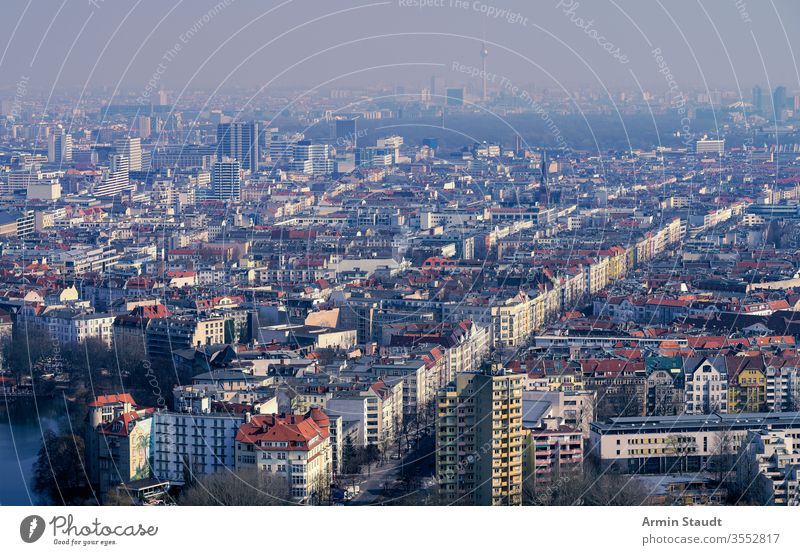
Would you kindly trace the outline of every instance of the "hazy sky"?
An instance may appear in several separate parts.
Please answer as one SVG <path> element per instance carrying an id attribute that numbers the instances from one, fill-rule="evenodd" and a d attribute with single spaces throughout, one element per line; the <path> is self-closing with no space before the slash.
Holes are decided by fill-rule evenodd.
<path id="1" fill-rule="evenodd" d="M 479 66 L 480 40 L 485 36 L 489 48 L 488 65 L 494 87 L 504 82 L 551 87 L 585 85 L 613 89 L 636 87 L 666 91 L 668 83 L 658 64 L 666 65 L 679 89 L 740 87 L 747 98 L 754 82 L 772 88 L 781 83 L 791 90 L 800 89 L 800 78 L 793 50 L 799 45 L 800 3 L 796 0 L 598 0 L 462 0 L 420 0 L 428 6 L 415 8 L 413 0 L 66 0 L 3 0 L 0 6 L 0 87 L 10 88 L 24 78 L 29 88 L 118 86 L 126 90 L 143 90 L 151 80 L 170 89 L 245 86 L 356 86 L 379 83 L 404 83 L 412 87 L 428 82 L 432 73 L 444 77 L 447 83 L 479 83 L 453 65 Z M 660 47 L 663 58 L 659 63 L 651 51 Z"/>

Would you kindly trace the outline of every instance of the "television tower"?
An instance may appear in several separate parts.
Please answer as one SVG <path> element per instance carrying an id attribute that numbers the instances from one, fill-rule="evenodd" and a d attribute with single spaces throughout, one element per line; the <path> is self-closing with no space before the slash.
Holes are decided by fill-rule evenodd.
<path id="1" fill-rule="evenodd" d="M 486 74 L 487 64 L 488 50 L 484 41 L 482 44 L 481 53 L 480 53 L 482 60 L 482 96 L 481 98 L 483 103 L 486 103 L 488 97 L 487 92 L 487 72 Z"/>

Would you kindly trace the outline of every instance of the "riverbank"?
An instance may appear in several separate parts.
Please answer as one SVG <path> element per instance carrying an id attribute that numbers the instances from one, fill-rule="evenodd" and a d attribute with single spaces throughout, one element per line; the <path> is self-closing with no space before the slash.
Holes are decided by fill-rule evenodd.
<path id="1" fill-rule="evenodd" d="M 31 505 L 44 504 L 45 500 L 40 499 L 32 490 L 32 469 L 41 446 L 43 434 L 48 431 L 58 431 L 68 423 L 67 406 L 63 397 L 58 396 L 51 398 L 16 398 L 12 400 L 0 399 L 0 474 L 2 481 L 0 488 L 0 505 Z"/>

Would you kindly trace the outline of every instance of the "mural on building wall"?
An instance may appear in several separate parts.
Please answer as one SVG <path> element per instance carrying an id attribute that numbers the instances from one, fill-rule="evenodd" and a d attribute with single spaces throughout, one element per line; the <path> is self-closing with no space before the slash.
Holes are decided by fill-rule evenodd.
<path id="1" fill-rule="evenodd" d="M 132 422 L 136 424 L 130 432 L 130 447 L 131 451 L 130 456 L 131 480 L 138 480 L 151 477 L 150 454 L 150 449 L 151 429 L 152 419 L 148 419 Z"/>

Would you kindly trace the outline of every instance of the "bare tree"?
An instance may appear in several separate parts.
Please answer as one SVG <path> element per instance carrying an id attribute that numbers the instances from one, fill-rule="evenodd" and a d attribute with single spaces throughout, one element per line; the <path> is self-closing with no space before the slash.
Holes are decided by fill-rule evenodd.
<path id="1" fill-rule="evenodd" d="M 732 504 L 743 505 L 765 505 L 772 503 L 772 494 L 771 487 L 765 487 L 769 481 L 760 471 L 758 459 L 758 452 L 749 436 L 745 442 L 740 446 L 735 466 L 736 473 L 728 488 L 729 500 Z"/>
<path id="2" fill-rule="evenodd" d="M 311 504 L 318 505 L 331 505 L 331 488 L 332 484 L 330 472 L 325 472 L 323 473 L 319 473 L 311 485 L 310 492 Z"/>
<path id="3" fill-rule="evenodd" d="M 734 478 L 736 462 L 736 453 L 735 436 L 729 427 L 719 432 L 715 437 L 710 460 L 710 466 L 715 476 L 715 480 L 721 485 L 729 482 Z"/>
<path id="4" fill-rule="evenodd" d="M 665 441 L 665 453 L 672 455 L 675 459 L 675 463 L 667 470 L 675 471 L 680 475 L 688 470 L 688 462 L 689 456 L 695 452 L 695 447 L 694 438 L 678 434 L 668 436 Z"/>
<path id="5" fill-rule="evenodd" d="M 633 506 L 645 504 L 649 495 L 639 479 L 635 476 L 614 474 L 600 471 L 595 465 L 585 463 L 583 468 L 557 474 L 554 480 L 544 484 L 528 484 L 523 487 L 523 505 L 557 505 L 616 506 Z"/>
<path id="6" fill-rule="evenodd" d="M 229 506 L 286 505 L 290 498 L 290 492 L 286 480 L 253 469 L 233 472 L 225 471 L 205 476 L 196 476 L 194 484 L 185 489 L 177 499 L 178 505 L 199 506 L 220 505 Z"/>

